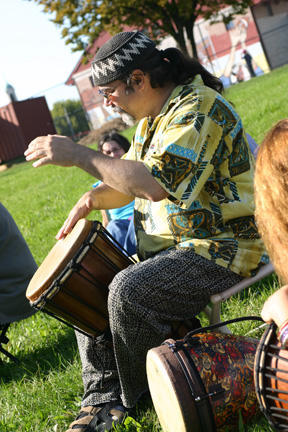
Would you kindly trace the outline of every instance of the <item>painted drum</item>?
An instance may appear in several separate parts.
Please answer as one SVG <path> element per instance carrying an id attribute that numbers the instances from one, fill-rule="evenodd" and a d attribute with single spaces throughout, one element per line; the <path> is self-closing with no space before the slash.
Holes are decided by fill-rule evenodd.
<path id="1" fill-rule="evenodd" d="M 214 333 L 198 333 L 182 340 L 167 339 L 161 346 L 149 350 L 147 357 L 147 374 L 150 391 L 156 412 L 164 432 L 223 432 L 238 431 L 240 421 L 246 423 L 255 418 L 260 412 L 255 391 L 253 376 L 254 359 L 258 340 L 235 335 L 212 332 Z"/>

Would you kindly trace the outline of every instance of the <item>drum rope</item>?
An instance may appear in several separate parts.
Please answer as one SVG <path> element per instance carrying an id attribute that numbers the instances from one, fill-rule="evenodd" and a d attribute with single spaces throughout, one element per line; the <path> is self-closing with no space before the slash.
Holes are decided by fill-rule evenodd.
<path id="1" fill-rule="evenodd" d="M 240 317 L 229 320 L 211 325 L 205 327 L 197 328 L 199 329 L 194 329 L 187 334 L 183 339 L 184 343 L 188 343 L 189 339 L 194 335 L 200 332 L 205 332 L 211 330 L 213 330 L 220 327 L 239 322 L 252 320 L 253 321 L 259 321 L 263 322 L 262 318 L 258 316 L 248 316 L 244 317 Z"/>
<path id="2" fill-rule="evenodd" d="M 288 358 L 286 358 L 278 354 L 267 353 L 268 356 L 274 358 L 278 359 L 279 360 L 283 360 L 284 362 L 288 362 Z M 283 349 L 283 347 L 281 346 L 270 345 L 270 348 L 277 349 L 282 351 Z M 285 371 L 286 374 L 288 371 Z"/>
<path id="3" fill-rule="evenodd" d="M 96 246 L 94 244 L 91 249 L 91 253 L 92 252 L 102 259 L 115 273 L 118 273 L 121 269 L 110 259 L 102 252 L 103 251 Z M 127 258 L 126 256 L 125 258 Z"/>
<path id="4" fill-rule="evenodd" d="M 179 341 L 175 341 L 175 343 L 164 342 L 172 351 L 175 355 L 178 362 L 185 377 L 191 393 L 191 395 L 195 403 L 196 411 L 198 416 L 198 420 L 200 425 L 201 431 L 210 432 L 216 431 L 216 427 L 209 398 L 214 396 L 216 393 L 207 393 L 195 364 L 188 354 L 183 342 Z M 199 395 L 195 394 L 194 387 L 194 381 L 196 381 L 198 385 L 198 391 L 200 386 L 201 389 L 201 394 Z M 188 373 L 189 369 L 185 365 L 186 360 L 190 364 L 193 377 Z M 184 358 L 181 356 L 180 351 L 184 354 Z"/>
<path id="5" fill-rule="evenodd" d="M 279 354 L 279 351 L 283 350 L 283 346 L 275 344 L 277 326 L 273 323 L 271 323 L 266 330 L 259 343 L 256 354 L 254 371 L 255 373 L 255 388 L 260 408 L 267 419 L 272 428 L 276 430 L 288 430 L 287 425 L 288 418 L 287 416 L 288 410 L 278 405 L 279 404 L 283 404 L 287 407 L 288 400 L 283 398 L 288 394 L 288 389 L 283 390 L 281 383 L 288 383 L 288 381 L 277 375 L 277 373 L 288 373 L 284 370 L 271 366 L 274 359 L 277 365 L 279 361 L 284 363 L 283 367 L 285 367 L 285 361 L 287 364 L 288 359 Z M 283 419 L 287 424 L 282 424 Z M 282 393 L 283 397 L 280 397 Z"/>
<path id="6" fill-rule="evenodd" d="M 104 284 L 99 282 L 95 276 L 80 263 L 74 263 L 72 267 L 74 271 L 75 269 L 77 273 L 77 274 L 87 282 L 96 286 L 104 292 L 108 291 L 107 290 L 107 286 Z M 85 272 L 86 274 L 90 277 L 85 276 Z"/>
<path id="7" fill-rule="evenodd" d="M 40 310 L 42 311 L 42 312 L 56 319 L 74 330 L 79 332 L 80 333 L 93 339 L 95 337 L 90 334 L 72 324 L 61 317 L 60 317 L 47 309 L 44 308 Z"/>
<path id="8" fill-rule="evenodd" d="M 129 259 L 135 263 L 137 262 L 119 242 L 107 231 L 99 221 L 94 221 L 95 227 L 96 225 L 98 232 L 98 236 L 101 232 L 103 235 L 104 241 L 106 240 L 105 237 L 106 237 L 112 242 L 112 246 L 117 246 L 117 252 L 119 252 L 118 249 L 120 249 L 122 255 L 124 255 L 126 259 L 128 257 Z"/>

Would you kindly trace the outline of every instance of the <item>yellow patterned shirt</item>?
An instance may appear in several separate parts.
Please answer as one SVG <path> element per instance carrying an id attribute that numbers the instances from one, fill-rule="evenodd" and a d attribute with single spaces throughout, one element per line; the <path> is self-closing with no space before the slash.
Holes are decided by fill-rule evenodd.
<path id="1" fill-rule="evenodd" d="M 143 260 L 162 250 L 169 248 L 191 248 L 198 254 L 243 276 L 250 276 L 262 264 L 269 261 L 256 228 L 254 217 L 253 179 L 255 162 L 248 146 L 240 117 L 231 105 L 217 92 L 204 85 L 199 75 L 189 84 L 176 87 L 158 116 L 154 119 L 147 117 L 141 120 L 138 126 L 129 151 L 125 156 L 126 159 L 142 161 L 151 174 L 169 194 L 168 198 L 158 202 L 135 198 L 135 225 L 139 258 Z"/>

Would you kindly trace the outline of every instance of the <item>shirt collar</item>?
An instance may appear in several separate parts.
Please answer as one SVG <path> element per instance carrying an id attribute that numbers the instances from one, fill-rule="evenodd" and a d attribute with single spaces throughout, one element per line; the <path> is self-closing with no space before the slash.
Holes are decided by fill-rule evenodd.
<path id="1" fill-rule="evenodd" d="M 196 75 L 192 80 L 185 84 L 177 86 L 174 89 L 165 103 L 160 112 L 159 115 L 160 116 L 166 113 L 171 106 L 179 102 L 181 98 L 183 90 L 187 89 L 191 89 L 196 86 L 203 86 L 204 84 L 201 76 L 200 75 Z"/>

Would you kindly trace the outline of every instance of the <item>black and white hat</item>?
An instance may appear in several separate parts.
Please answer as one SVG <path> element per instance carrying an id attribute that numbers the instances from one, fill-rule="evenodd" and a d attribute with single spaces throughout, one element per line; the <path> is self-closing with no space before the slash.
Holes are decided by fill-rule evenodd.
<path id="1" fill-rule="evenodd" d="M 156 50 L 154 42 L 144 34 L 138 31 L 134 31 L 132 32 L 122 32 L 117 34 L 104 44 L 98 51 L 95 56 L 91 66 L 93 81 L 96 86 L 101 86 L 121 78 L 139 66 L 146 58 L 150 56 L 153 51 Z"/>

